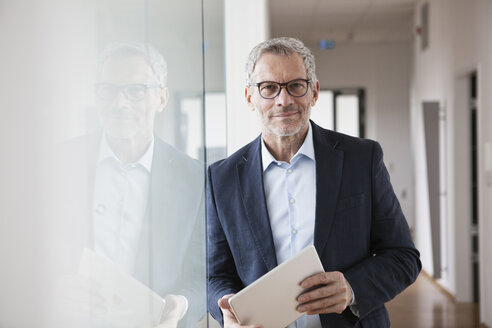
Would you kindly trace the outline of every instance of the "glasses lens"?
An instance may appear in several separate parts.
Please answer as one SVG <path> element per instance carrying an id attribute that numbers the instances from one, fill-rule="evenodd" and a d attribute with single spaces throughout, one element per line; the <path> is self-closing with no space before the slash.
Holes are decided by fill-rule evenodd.
<path id="1" fill-rule="evenodd" d="M 118 87 L 114 85 L 108 84 L 97 84 L 95 88 L 95 90 L 96 96 L 102 100 L 109 101 L 113 100 L 117 95 L 118 93 Z"/>
<path id="2" fill-rule="evenodd" d="M 295 97 L 300 97 L 305 95 L 307 91 L 308 85 L 308 83 L 304 80 L 292 80 L 294 81 L 290 81 L 287 85 L 287 89 L 290 95 L 291 95 Z"/>
<path id="3" fill-rule="evenodd" d="M 279 84 L 274 82 L 264 82 L 259 85 L 259 91 L 262 97 L 267 98 L 275 98 L 280 88 Z"/>
<path id="4" fill-rule="evenodd" d="M 146 92 L 146 87 L 143 85 L 137 84 L 133 84 L 135 85 L 129 85 L 124 88 L 124 92 L 129 101 L 139 101 L 143 99 L 144 99 Z"/>

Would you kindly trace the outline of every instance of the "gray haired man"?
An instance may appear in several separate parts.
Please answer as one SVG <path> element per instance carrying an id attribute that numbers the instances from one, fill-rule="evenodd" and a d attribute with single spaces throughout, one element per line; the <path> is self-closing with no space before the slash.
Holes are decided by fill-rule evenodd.
<path id="1" fill-rule="evenodd" d="M 208 288 L 208 307 L 213 316 L 226 327 L 240 327 L 227 301 L 230 297 L 307 246 L 314 244 L 326 272 L 307 277 L 298 283 L 307 290 L 297 298 L 299 313 L 307 314 L 288 327 L 365 327 L 382 328 L 391 325 L 384 304 L 414 281 L 421 268 L 419 255 L 411 239 L 408 226 L 392 187 L 384 164 L 380 144 L 371 140 L 355 138 L 321 128 L 310 120 L 311 107 L 317 102 L 320 87 L 315 75 L 314 55 L 298 39 L 278 38 L 259 43 L 251 52 L 247 65 L 246 103 L 261 117 L 261 135 L 226 159 L 211 165 L 208 172 L 207 202 L 208 256 L 209 279 Z M 254 327 L 261 326 L 262 322 L 253 322 Z"/>

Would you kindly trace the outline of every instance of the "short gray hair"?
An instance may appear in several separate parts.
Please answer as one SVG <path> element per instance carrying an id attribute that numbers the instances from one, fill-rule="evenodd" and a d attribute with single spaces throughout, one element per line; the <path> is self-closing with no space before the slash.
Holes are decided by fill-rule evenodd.
<path id="1" fill-rule="evenodd" d="M 265 41 L 259 44 L 252 49 L 249 55 L 246 65 L 246 81 L 247 85 L 253 84 L 253 76 L 255 67 L 257 62 L 261 56 L 266 53 L 270 53 L 282 56 L 289 56 L 295 53 L 297 53 L 302 59 L 306 68 L 307 80 L 316 81 L 315 66 L 315 60 L 313 55 L 309 48 L 308 48 L 298 39 L 287 37 L 281 37 Z"/>
<path id="2" fill-rule="evenodd" d="M 164 88 L 167 84 L 167 64 L 163 56 L 150 44 L 130 41 L 117 41 L 109 44 L 101 53 L 99 59 L 99 72 L 107 59 L 120 56 L 134 56 L 132 55 L 142 56 L 146 61 L 152 70 L 160 85 Z"/>

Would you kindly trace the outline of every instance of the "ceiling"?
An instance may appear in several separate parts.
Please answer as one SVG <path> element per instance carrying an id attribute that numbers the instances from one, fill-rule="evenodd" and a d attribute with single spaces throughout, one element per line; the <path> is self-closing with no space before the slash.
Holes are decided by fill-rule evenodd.
<path id="1" fill-rule="evenodd" d="M 317 45 L 321 39 L 334 40 L 336 44 L 351 43 L 379 43 L 410 42 L 413 37 L 413 16 L 416 0 L 269 0 L 269 6 L 271 21 L 271 31 L 272 37 L 289 36 L 300 38 L 308 46 Z"/>

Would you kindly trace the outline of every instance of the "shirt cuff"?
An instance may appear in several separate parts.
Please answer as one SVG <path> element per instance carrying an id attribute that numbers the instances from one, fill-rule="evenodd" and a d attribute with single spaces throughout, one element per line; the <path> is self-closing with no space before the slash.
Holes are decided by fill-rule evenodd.
<path id="1" fill-rule="evenodd" d="M 351 311 L 356 317 L 360 317 L 358 308 L 356 303 L 355 296 L 354 292 L 353 291 L 351 287 L 352 297 L 352 301 L 349 307 Z"/>

